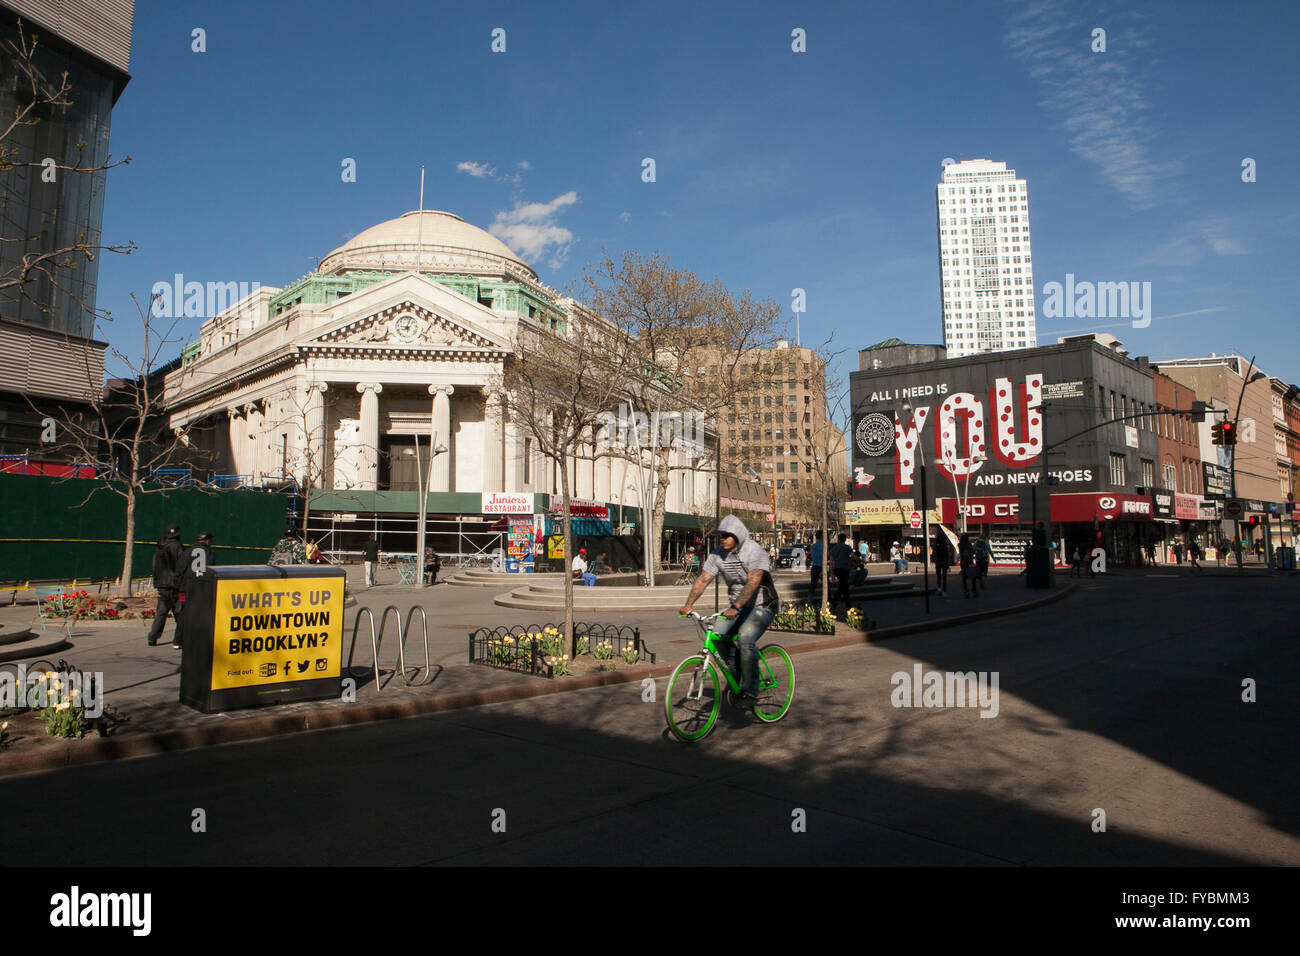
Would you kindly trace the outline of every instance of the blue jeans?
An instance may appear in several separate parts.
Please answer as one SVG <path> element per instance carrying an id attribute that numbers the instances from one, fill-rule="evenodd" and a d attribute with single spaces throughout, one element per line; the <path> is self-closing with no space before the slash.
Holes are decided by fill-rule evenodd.
<path id="1" fill-rule="evenodd" d="M 741 691 L 756 697 L 758 692 L 758 656 L 756 642 L 773 620 L 774 610 L 768 607 L 748 607 L 743 609 L 732 620 L 720 620 L 714 626 L 714 632 L 720 636 L 731 637 L 731 641 L 722 642 L 719 647 L 719 653 L 728 667 L 735 671 L 734 649 L 739 646 L 740 658 L 740 675 Z"/>

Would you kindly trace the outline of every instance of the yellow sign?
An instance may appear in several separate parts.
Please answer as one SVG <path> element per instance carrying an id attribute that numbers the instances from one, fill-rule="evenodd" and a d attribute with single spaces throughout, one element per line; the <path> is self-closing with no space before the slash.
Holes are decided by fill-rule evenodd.
<path id="1" fill-rule="evenodd" d="M 565 556 L 565 541 L 563 535 L 555 535 L 547 538 L 547 555 L 548 559 L 563 559 Z"/>
<path id="2" fill-rule="evenodd" d="M 851 525 L 910 525 L 911 515 L 916 509 L 913 499 L 886 499 L 850 501 L 845 503 L 844 516 L 845 523 Z M 929 522 L 933 525 L 941 524 L 941 516 L 938 510 L 932 509 L 929 514 Z"/>
<path id="3" fill-rule="evenodd" d="M 343 579 L 272 579 L 217 580 L 211 675 L 211 690 L 258 686 L 304 680 L 340 677 L 343 622 Z"/>

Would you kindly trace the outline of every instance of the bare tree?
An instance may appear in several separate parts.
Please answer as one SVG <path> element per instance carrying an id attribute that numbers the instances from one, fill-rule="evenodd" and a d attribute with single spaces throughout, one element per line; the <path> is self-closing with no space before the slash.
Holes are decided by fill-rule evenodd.
<path id="1" fill-rule="evenodd" d="M 87 411 L 66 411 L 45 420 L 52 450 L 69 457 L 97 465 L 102 483 L 93 483 L 79 506 L 84 505 L 98 492 L 105 488 L 125 499 L 125 541 L 119 593 L 125 597 L 131 590 L 137 502 L 141 495 L 165 493 L 172 489 L 155 481 L 155 470 L 194 455 L 187 432 L 168 428 L 164 414 L 162 373 L 168 363 L 160 363 L 161 354 L 179 341 L 171 336 L 179 319 L 174 319 L 164 330 L 155 325 L 151 311 L 143 308 L 133 294 L 131 299 L 139 313 L 143 332 L 140 357 L 129 356 L 111 344 L 107 350 L 129 374 L 106 389 L 89 343 L 79 345 L 85 372 L 84 393 Z"/>
<path id="2" fill-rule="evenodd" d="M 66 70 L 56 79 L 48 78 L 37 63 L 38 35 L 28 33 L 19 17 L 17 43 L 0 48 L 0 61 L 14 86 L 16 105 L 12 116 L 0 117 L 0 172 L 10 173 L 0 187 L 6 194 L 15 187 L 15 169 L 39 169 L 42 183 L 55 183 L 60 173 L 93 177 L 131 161 L 131 156 L 112 162 L 111 156 L 100 162 L 83 159 L 89 144 L 83 141 L 75 144 L 76 156 L 40 156 L 31 151 L 35 148 L 34 128 L 74 106 L 73 93 Z M 53 306 L 45 295 L 33 295 L 32 288 L 43 285 L 38 280 L 44 278 L 50 289 L 68 295 L 95 319 L 108 319 L 110 314 L 85 302 L 67 285 L 67 277 L 83 262 L 92 262 L 103 252 L 127 254 L 136 248 L 133 242 L 122 245 L 104 245 L 92 242 L 84 232 L 72 243 L 51 248 L 31 248 L 40 237 L 21 235 L 0 235 L 0 301 L 9 302 L 25 299 L 46 312 Z M 34 130 L 29 138 L 25 130 Z"/>
<path id="3" fill-rule="evenodd" d="M 585 448 L 594 448 L 602 413 L 618 395 L 627 372 L 628 342 L 623 334 L 575 305 L 570 311 L 563 333 L 521 323 L 518 327 L 509 364 L 497 382 L 506 414 L 535 442 L 538 453 L 556 463 L 559 471 L 565 556 L 564 593 L 566 638 L 573 638 L 573 580 L 568 568 L 573 556 L 571 507 L 572 479 L 569 460 L 583 457 Z"/>
<path id="4" fill-rule="evenodd" d="M 846 442 L 849 399 L 847 376 L 842 382 L 831 383 L 827 377 L 839 352 L 830 352 L 829 343 L 814 351 L 814 367 L 811 378 L 813 421 L 807 423 L 801 440 L 795 437 L 785 450 L 791 463 L 797 465 L 806 484 L 786 494 L 786 503 L 814 526 L 821 529 L 824 561 L 828 558 L 831 541 L 830 515 L 835 515 L 834 529 L 838 530 L 843 506 L 848 494 L 848 448 Z M 821 573 L 821 604 L 826 606 L 829 584 L 827 574 Z"/>
<path id="5" fill-rule="evenodd" d="M 677 423 L 690 419 L 717 424 L 720 412 L 732 407 L 738 394 L 751 386 L 737 371 L 745 352 L 774 343 L 781 309 L 773 302 L 755 300 L 748 290 L 737 296 L 716 280 L 707 284 L 691 272 L 670 268 L 667 258 L 656 253 L 648 258 L 628 251 L 616 262 L 609 256 L 588 269 L 580 281 L 580 297 L 591 310 L 618 328 L 632 354 L 627 357 L 630 369 L 617 396 L 649 427 L 631 429 L 638 440 L 612 451 L 638 463 L 638 473 L 648 467 L 653 478 L 652 501 L 647 520 L 647 581 L 651 583 L 662 554 L 661 536 L 672 469 L 672 455 L 683 443 L 665 440 L 664 432 L 677 430 Z M 711 450 L 703 442 L 695 448 L 697 468 L 707 468 Z"/>

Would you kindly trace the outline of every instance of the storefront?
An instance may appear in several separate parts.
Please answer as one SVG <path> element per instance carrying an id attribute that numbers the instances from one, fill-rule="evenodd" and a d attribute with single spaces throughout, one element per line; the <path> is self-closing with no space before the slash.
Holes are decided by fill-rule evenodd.
<path id="1" fill-rule="evenodd" d="M 919 501 L 920 471 L 926 472 L 929 495 L 939 503 L 945 525 L 987 538 L 995 563 L 1019 566 L 1033 532 L 1034 496 L 1058 561 L 1067 562 L 1075 544 L 1103 544 L 1113 564 L 1142 564 L 1144 548 L 1156 538 L 1152 497 L 1157 445 L 1151 366 L 1092 340 L 1003 353 L 988 353 L 898 367 L 878 363 L 864 352 L 860 359 L 871 366 L 852 374 L 854 507 L 892 493 L 905 502 Z M 891 540 L 906 524 L 892 515 L 887 534 L 875 533 L 875 541 Z"/>
<path id="2" fill-rule="evenodd" d="M 859 542 L 866 541 L 874 560 L 881 561 L 887 560 L 893 543 L 914 537 L 919 539 L 922 534 L 922 528 L 913 530 L 911 526 L 913 513 L 917 510 L 913 499 L 877 499 L 852 501 L 845 503 L 843 523 L 849 526 L 851 535 Z M 929 520 L 933 532 L 942 519 L 938 509 L 930 509 Z"/>

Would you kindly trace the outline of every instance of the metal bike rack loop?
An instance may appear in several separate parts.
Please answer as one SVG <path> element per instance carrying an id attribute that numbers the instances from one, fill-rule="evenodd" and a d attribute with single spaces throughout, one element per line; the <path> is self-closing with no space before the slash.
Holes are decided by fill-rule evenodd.
<path id="1" fill-rule="evenodd" d="M 397 619 L 399 652 L 397 666 L 407 686 L 423 686 L 431 682 L 432 678 L 428 647 L 427 615 L 423 606 L 415 605 L 408 610 L 408 625 L 417 609 L 421 613 L 426 676 L 423 680 L 413 683 L 409 676 L 404 654 L 406 628 L 403 624 L 401 613 L 397 607 L 390 605 L 385 607 L 381 615 L 377 632 L 372 609 L 366 606 L 359 609 L 354 625 L 347 667 L 348 674 L 354 677 L 352 661 L 354 656 L 357 633 L 364 613 L 369 623 L 372 643 L 373 667 L 376 691 L 381 692 L 379 652 L 389 612 L 393 613 Z M 419 667 L 409 668 L 418 672 Z"/>

